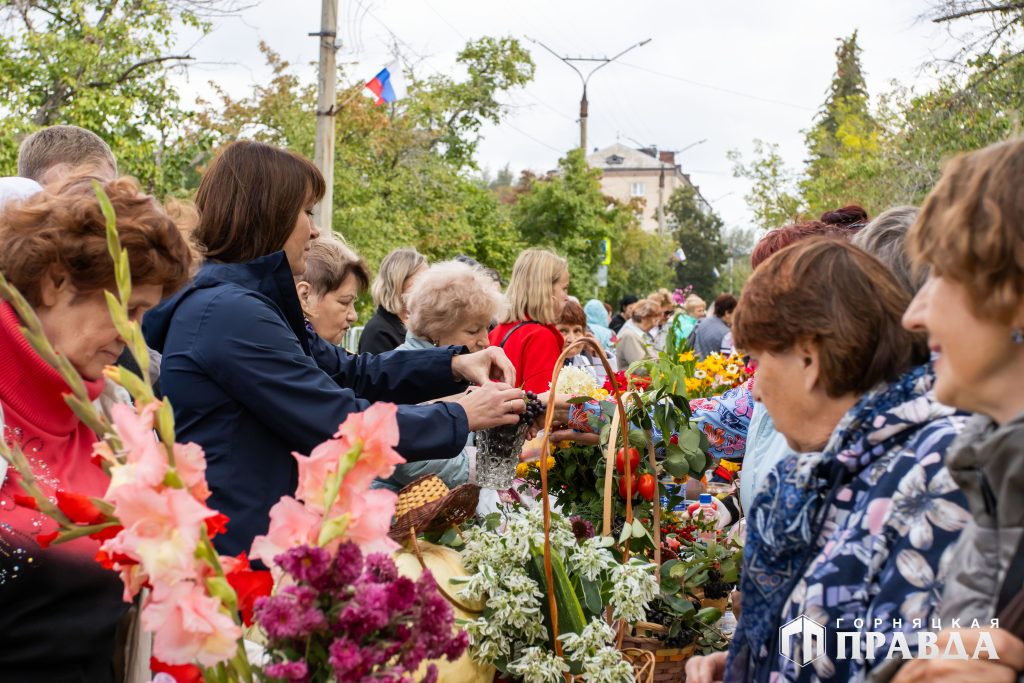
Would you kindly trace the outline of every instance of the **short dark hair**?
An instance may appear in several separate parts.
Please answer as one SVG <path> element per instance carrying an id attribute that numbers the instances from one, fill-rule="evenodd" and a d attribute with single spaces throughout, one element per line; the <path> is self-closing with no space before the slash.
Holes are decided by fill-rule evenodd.
<path id="1" fill-rule="evenodd" d="M 196 206 L 200 215 L 199 224 L 191 235 L 197 248 L 209 260 L 230 263 L 246 262 L 281 250 L 292 232 L 300 213 L 307 204 L 319 202 L 326 189 L 323 176 L 313 163 L 296 153 L 263 143 L 251 141 L 236 141 L 224 148 L 203 177 L 196 195 Z"/>
<path id="2" fill-rule="evenodd" d="M 639 301 L 639 299 L 636 295 L 632 294 L 627 294 L 621 299 L 620 304 L 620 311 L 625 311 L 626 307 Z"/>
<path id="3" fill-rule="evenodd" d="M 730 293 L 722 293 L 715 299 L 713 304 L 715 316 L 720 318 L 725 315 L 735 310 L 737 303 L 736 297 Z"/>
<path id="4" fill-rule="evenodd" d="M 116 161 L 109 145 L 93 132 L 77 126 L 67 125 L 55 125 L 40 130 L 26 137 L 20 144 L 18 155 L 18 176 L 39 181 L 50 168 L 58 164 L 67 164 L 73 167 L 79 167 L 97 163 L 109 165 L 111 170 L 116 174 L 117 168 Z"/>
<path id="5" fill-rule="evenodd" d="M 860 205 L 854 204 L 850 204 L 834 210 L 824 212 L 819 219 L 821 223 L 857 230 L 866 226 L 869 221 L 868 213 Z"/>
<path id="6" fill-rule="evenodd" d="M 902 328 L 901 319 L 912 297 L 889 269 L 875 257 L 837 237 L 814 237 L 797 243 L 775 254 L 754 271 L 745 286 L 733 319 L 732 329 L 736 346 L 747 351 L 785 352 L 801 341 L 813 344 L 819 350 L 823 388 L 833 399 L 851 393 L 864 393 L 883 381 L 893 381 L 913 366 L 925 362 L 928 357 L 924 336 Z"/>
<path id="7" fill-rule="evenodd" d="M 587 317 L 582 307 L 570 298 L 567 302 L 556 324 L 565 325 L 577 325 L 587 328 Z"/>

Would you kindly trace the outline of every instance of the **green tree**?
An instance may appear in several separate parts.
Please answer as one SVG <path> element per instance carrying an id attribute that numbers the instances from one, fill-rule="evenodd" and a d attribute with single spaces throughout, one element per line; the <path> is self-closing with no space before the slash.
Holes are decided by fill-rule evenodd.
<path id="1" fill-rule="evenodd" d="M 604 292 L 604 300 L 616 306 L 624 295 L 631 293 L 643 296 L 664 287 L 671 289 L 676 278 L 671 259 L 676 246 L 674 240 L 668 235 L 647 232 L 634 224 L 613 240 L 611 263 L 609 267 L 608 289 Z"/>
<path id="2" fill-rule="evenodd" d="M 181 67 L 191 56 L 173 50 L 174 37 L 181 28 L 209 31 L 208 14 L 230 11 L 238 4 L 236 0 L 91 0 L 22 0 L 0 4 L 0 20 L 6 28 L 0 35 L 0 98 L 3 114 L 0 124 L 0 173 L 15 174 L 18 141 L 40 127 L 61 123 L 79 125 L 97 133 L 112 146 L 122 171 L 137 176 L 147 188 L 159 194 L 183 192 L 196 181 L 194 161 L 210 141 L 201 131 L 190 127 L 190 112 L 183 109 L 168 76 L 170 69 Z"/>
<path id="3" fill-rule="evenodd" d="M 787 166 L 781 155 L 777 144 L 755 139 L 753 159 L 749 164 L 744 162 L 738 150 L 733 150 L 728 153 L 728 157 L 733 164 L 733 173 L 735 177 L 748 179 L 752 183 L 745 199 L 754 216 L 755 224 L 764 229 L 772 229 L 795 221 L 801 212 L 801 199 L 799 193 L 799 174 Z"/>
<path id="4" fill-rule="evenodd" d="M 373 266 L 393 248 L 412 245 L 434 261 L 465 253 L 507 275 L 520 245 L 506 210 L 487 187 L 472 177 L 472 156 L 478 141 L 479 122 L 500 116 L 498 88 L 518 85 L 522 73 L 532 73 L 532 63 L 514 40 L 486 38 L 471 44 L 459 55 L 470 75 L 463 82 L 441 77 L 414 81 L 408 97 L 392 105 L 378 106 L 359 94 L 360 85 L 339 94 L 340 107 L 335 117 L 334 230 L 346 238 Z M 273 73 L 270 80 L 239 100 L 219 92 L 219 103 L 206 105 L 201 121 L 203 129 L 212 131 L 220 144 L 241 137 L 260 139 L 312 157 L 315 128 L 315 87 L 294 74 L 291 66 L 264 44 L 263 49 Z M 489 62 L 500 77 L 484 77 Z"/>
<path id="5" fill-rule="evenodd" d="M 722 286 L 719 281 L 720 271 L 727 258 L 727 251 L 722 239 L 723 222 L 716 213 L 703 211 L 696 200 L 696 193 L 691 186 L 683 186 L 676 189 L 669 198 L 666 214 L 675 228 L 676 239 L 687 257 L 676 265 L 676 285 L 682 288 L 691 283 L 696 292 L 705 298 L 714 296 Z"/>
<path id="6" fill-rule="evenodd" d="M 635 220 L 632 210 L 603 195 L 600 184 L 601 171 L 588 166 L 582 150 L 574 149 L 559 161 L 559 171 L 541 180 L 524 174 L 518 197 L 512 208 L 513 223 L 525 244 L 549 247 L 569 259 L 571 275 L 570 291 L 581 299 L 591 298 L 596 290 L 596 270 L 599 263 L 599 245 L 604 238 L 611 238 L 615 250 Z"/>

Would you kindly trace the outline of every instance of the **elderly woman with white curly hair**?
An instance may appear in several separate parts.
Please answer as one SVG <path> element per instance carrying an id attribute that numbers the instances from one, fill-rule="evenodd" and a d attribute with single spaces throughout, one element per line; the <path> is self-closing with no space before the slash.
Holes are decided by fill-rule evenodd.
<path id="1" fill-rule="evenodd" d="M 489 347 L 488 329 L 504 304 L 504 298 L 486 271 L 455 260 L 434 264 L 418 277 L 404 296 L 404 304 L 408 314 L 406 341 L 396 350 L 433 348 L 439 346 L 467 346 L 472 353 Z M 450 488 L 470 481 L 474 461 L 464 449 L 459 455 L 451 459 L 423 461 L 399 465 L 391 477 L 378 481 L 377 485 L 396 490 L 427 474 L 437 474 Z"/>

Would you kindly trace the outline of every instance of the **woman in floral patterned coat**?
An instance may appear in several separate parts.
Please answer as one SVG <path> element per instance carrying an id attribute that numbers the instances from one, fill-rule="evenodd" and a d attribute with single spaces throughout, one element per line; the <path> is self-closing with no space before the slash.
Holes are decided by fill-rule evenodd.
<path id="1" fill-rule="evenodd" d="M 785 458 L 772 470 L 748 513 L 747 543 L 742 577 L 743 613 L 726 662 L 725 654 L 695 659 L 688 668 L 688 681 L 863 681 L 899 631 L 914 648 L 915 631 L 931 617 L 940 589 L 936 577 L 943 555 L 970 519 L 961 493 L 944 467 L 945 452 L 962 425 L 962 418 L 935 401 L 930 389 L 934 378 L 922 337 L 904 330 L 899 321 L 911 298 L 882 262 L 841 240 L 813 237 L 781 251 L 758 268 L 746 286 L 733 323 L 736 341 L 758 364 L 753 396 L 765 406 L 795 454 Z M 800 636 L 780 641 L 780 628 L 803 615 L 824 627 L 823 650 L 805 654 Z M 848 658 L 838 657 L 839 631 L 879 631 L 885 637 L 872 659 L 846 644 Z"/>

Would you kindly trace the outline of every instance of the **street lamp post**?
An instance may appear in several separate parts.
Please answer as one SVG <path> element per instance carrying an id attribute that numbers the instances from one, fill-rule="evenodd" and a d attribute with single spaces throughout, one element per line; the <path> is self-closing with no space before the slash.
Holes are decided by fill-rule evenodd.
<path id="1" fill-rule="evenodd" d="M 531 38 L 530 40 L 539 45 L 570 67 L 579 77 L 583 86 L 580 107 L 579 121 L 580 125 L 580 147 L 586 154 L 587 144 L 587 128 L 588 110 L 587 87 L 590 78 L 599 70 L 636 48 L 645 45 L 652 40 L 649 38 L 628 47 L 610 58 L 576 57 L 561 56 L 545 44 Z M 600 64 L 585 74 L 571 62 L 598 62 Z"/>

